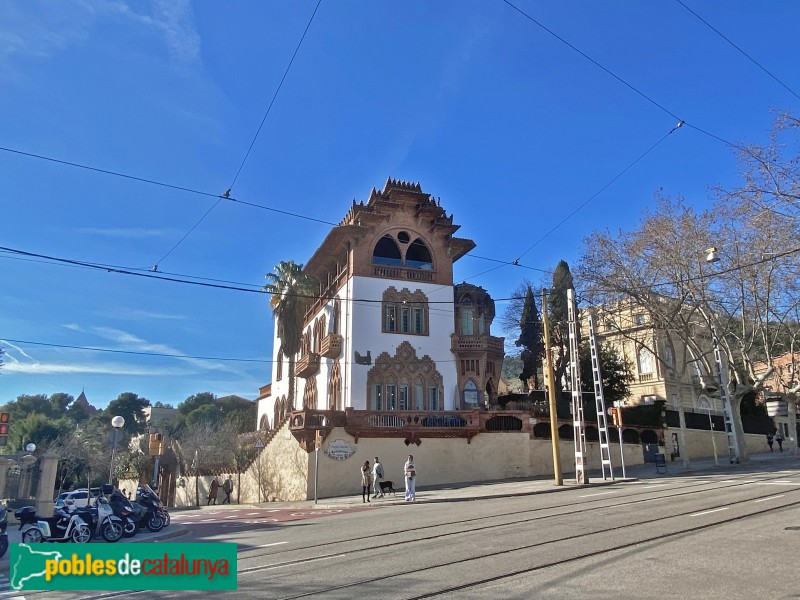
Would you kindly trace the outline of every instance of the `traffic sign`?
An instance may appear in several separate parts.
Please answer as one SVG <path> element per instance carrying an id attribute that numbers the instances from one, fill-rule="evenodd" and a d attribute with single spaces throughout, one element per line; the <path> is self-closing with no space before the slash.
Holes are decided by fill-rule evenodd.
<path id="1" fill-rule="evenodd" d="M 260 437 L 257 437 L 254 446 L 257 449 L 262 449 L 266 446 L 265 445 L 263 441 Z"/>

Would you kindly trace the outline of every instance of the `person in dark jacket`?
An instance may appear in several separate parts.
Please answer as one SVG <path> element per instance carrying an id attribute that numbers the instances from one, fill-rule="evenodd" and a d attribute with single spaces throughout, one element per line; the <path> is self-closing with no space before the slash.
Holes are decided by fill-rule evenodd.
<path id="1" fill-rule="evenodd" d="M 361 469 L 362 502 L 371 502 L 370 497 L 372 481 L 372 475 L 369 461 L 365 461 Z"/>
<path id="2" fill-rule="evenodd" d="M 219 485 L 216 475 L 210 485 L 209 489 L 209 493 L 207 503 L 208 506 L 213 500 L 213 504 L 216 505 Z"/>

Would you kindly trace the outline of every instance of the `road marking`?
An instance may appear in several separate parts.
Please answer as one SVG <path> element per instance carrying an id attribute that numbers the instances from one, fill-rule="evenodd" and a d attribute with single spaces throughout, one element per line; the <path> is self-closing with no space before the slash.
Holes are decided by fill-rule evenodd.
<path id="1" fill-rule="evenodd" d="M 285 544 L 288 542 L 282 541 L 284 542 L 278 542 L 265 544 L 258 546 L 261 547 L 261 548 Z"/>
<path id="2" fill-rule="evenodd" d="M 800 485 L 800 483 L 793 482 L 787 481 L 762 481 L 756 483 L 759 485 Z"/>
<path id="3" fill-rule="evenodd" d="M 782 494 L 763 498 L 753 501 L 756 502 L 761 502 L 776 499 L 781 498 L 785 495 Z"/>
<path id="4" fill-rule="evenodd" d="M 700 516 L 704 515 L 721 511 L 727 510 L 731 507 L 720 507 L 722 508 L 713 509 L 696 513 L 690 514 L 691 517 Z"/>
<path id="5" fill-rule="evenodd" d="M 204 519 L 200 522 L 212 522 L 216 521 L 216 519 Z"/>
<path id="6" fill-rule="evenodd" d="M 258 512 L 250 512 L 252 513 L 247 513 L 245 516 L 257 515 L 261 513 Z"/>
<path id="7" fill-rule="evenodd" d="M 231 516 L 226 516 L 225 519 L 232 519 L 239 518 L 238 515 L 229 515 Z"/>
<path id="8" fill-rule="evenodd" d="M 578 496 L 582 498 L 603 495 L 616 493 L 616 491 L 612 490 L 610 491 L 600 492 L 592 494 Z"/>
<path id="9" fill-rule="evenodd" d="M 641 487 L 640 489 L 649 489 L 653 488 L 666 486 L 668 484 L 652 484 Z"/>

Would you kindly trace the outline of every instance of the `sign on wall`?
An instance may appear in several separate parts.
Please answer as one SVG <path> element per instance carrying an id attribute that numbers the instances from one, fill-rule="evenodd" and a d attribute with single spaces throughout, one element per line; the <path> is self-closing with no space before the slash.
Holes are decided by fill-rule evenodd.
<path id="1" fill-rule="evenodd" d="M 356 454 L 357 448 L 345 440 L 341 439 L 337 439 L 328 444 L 328 445 L 323 451 L 325 455 L 334 460 L 345 460 Z"/>

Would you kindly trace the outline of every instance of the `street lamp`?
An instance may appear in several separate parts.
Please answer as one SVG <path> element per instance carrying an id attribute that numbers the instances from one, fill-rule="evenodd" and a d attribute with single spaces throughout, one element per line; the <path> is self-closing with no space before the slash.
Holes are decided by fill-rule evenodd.
<path id="1" fill-rule="evenodd" d="M 112 450 L 112 454 L 110 466 L 109 483 L 113 483 L 113 471 L 116 447 L 118 441 L 122 434 L 121 429 L 125 423 L 124 417 L 120 416 L 115 416 L 111 419 L 113 443 Z"/>
<path id="2" fill-rule="evenodd" d="M 32 454 L 36 449 L 37 448 L 35 444 L 33 443 L 28 443 L 25 447 L 25 449 L 27 452 Z"/>
<path id="3" fill-rule="evenodd" d="M 711 324 L 712 341 L 714 357 L 716 365 L 719 386 L 720 398 L 722 404 L 725 427 L 728 443 L 729 460 L 731 464 L 740 463 L 739 450 L 737 436 L 733 423 L 733 413 L 731 403 L 728 395 L 727 374 L 723 365 L 719 345 L 719 340 L 714 322 L 712 320 Z M 713 264 L 721 261 L 714 246 L 707 249 L 706 263 Z"/>

